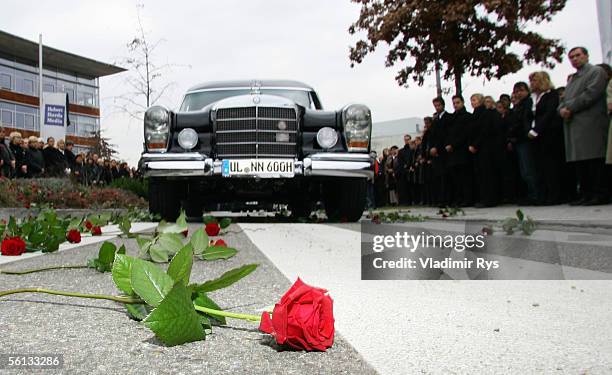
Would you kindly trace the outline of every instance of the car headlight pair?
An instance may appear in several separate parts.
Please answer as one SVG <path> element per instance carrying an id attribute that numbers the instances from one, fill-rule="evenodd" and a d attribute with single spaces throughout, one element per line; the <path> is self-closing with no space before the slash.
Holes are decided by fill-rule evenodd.
<path id="1" fill-rule="evenodd" d="M 166 108 L 162 106 L 152 106 L 145 112 L 144 121 L 145 142 L 148 152 L 165 152 L 168 146 L 170 123 L 170 111 Z M 198 139 L 198 135 L 194 129 L 190 128 L 186 128 L 181 131 L 178 136 L 178 142 L 181 147 L 187 150 L 191 150 L 197 145 Z"/>
<path id="2" fill-rule="evenodd" d="M 347 147 L 349 152 L 367 152 L 370 144 L 371 131 L 372 125 L 370 109 L 367 106 L 359 104 L 353 104 L 345 107 L 342 112 L 342 118 Z M 338 133 L 333 128 L 325 127 L 319 130 L 317 134 L 317 143 L 324 149 L 329 149 L 336 145 L 338 138 Z"/>

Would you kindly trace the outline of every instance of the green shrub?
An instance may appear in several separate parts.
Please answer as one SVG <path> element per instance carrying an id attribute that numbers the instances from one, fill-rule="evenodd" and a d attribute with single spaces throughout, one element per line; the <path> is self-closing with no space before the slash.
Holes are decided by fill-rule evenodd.
<path id="1" fill-rule="evenodd" d="M 144 179 L 134 178 L 129 178 L 123 177 L 112 181 L 110 187 L 116 188 L 128 191 L 133 193 L 141 198 L 148 199 L 148 180 Z"/>

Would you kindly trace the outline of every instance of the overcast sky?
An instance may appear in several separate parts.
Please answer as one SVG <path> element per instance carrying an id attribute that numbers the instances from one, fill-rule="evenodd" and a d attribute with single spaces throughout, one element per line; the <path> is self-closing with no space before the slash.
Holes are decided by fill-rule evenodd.
<path id="1" fill-rule="evenodd" d="M 371 108 L 374 121 L 429 115 L 432 111 L 431 98 L 436 95 L 433 76 L 422 88 L 412 84 L 409 88 L 398 87 L 394 79 L 397 69 L 384 67 L 386 48 L 382 48 L 355 68 L 350 68 L 347 49 L 359 39 L 348 34 L 348 26 L 358 18 L 359 6 L 347 0 L 320 0 L 298 1 L 265 0 L 185 1 L 145 0 L 141 14 L 145 28 L 151 40 L 165 39 L 157 50 L 156 62 L 180 65 L 167 72 L 165 81 L 177 83 L 160 103 L 177 108 L 186 88 L 203 81 L 223 79 L 284 78 L 304 81 L 316 88 L 326 109 L 336 109 L 351 101 L 365 103 Z M 109 63 L 120 61 L 126 54 L 126 45 L 136 34 L 136 3 L 128 0 L 84 1 L 68 0 L 43 1 L 23 0 L 2 0 L 3 30 L 33 40 L 38 40 L 38 34 L 42 33 L 46 45 Z M 102 130 L 118 147 L 121 157 L 134 166 L 142 149 L 142 124 L 114 109 L 113 98 L 128 91 L 122 74 L 100 79 Z M 582 45 L 590 49 L 592 62 L 602 61 L 595 0 L 569 0 L 566 9 L 555 17 L 551 23 L 535 27 L 546 36 L 561 39 L 566 46 Z M 530 65 L 516 74 L 506 77 L 500 81 L 486 82 L 479 78 L 465 78 L 464 95 L 479 92 L 496 96 L 509 90 L 516 80 L 526 80 L 529 73 L 542 68 Z M 573 71 L 565 59 L 551 74 L 556 86 L 564 85 L 566 77 Z"/>

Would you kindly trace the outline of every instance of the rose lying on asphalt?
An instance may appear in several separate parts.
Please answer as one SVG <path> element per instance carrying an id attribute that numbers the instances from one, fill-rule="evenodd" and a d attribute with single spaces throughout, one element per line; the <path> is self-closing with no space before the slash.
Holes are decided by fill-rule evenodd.
<path id="1" fill-rule="evenodd" d="M 66 238 L 70 243 L 80 243 L 81 241 L 81 236 L 80 232 L 76 229 L 72 229 L 67 233 Z"/>
<path id="2" fill-rule="evenodd" d="M 205 227 L 205 229 L 206 233 L 210 236 L 217 236 L 219 233 L 221 228 L 220 227 L 218 223 L 214 222 L 212 223 L 207 223 Z"/>
<path id="3" fill-rule="evenodd" d="M 271 317 L 267 311 L 262 314 L 259 330 L 272 335 L 278 344 L 287 345 L 295 349 L 314 350 L 324 351 L 333 345 L 334 333 L 333 301 L 327 294 L 327 290 L 310 286 L 304 283 L 299 278 L 275 306 Z"/>
<path id="4" fill-rule="evenodd" d="M 94 226 L 93 228 L 92 226 L 91 232 L 93 236 L 98 236 L 102 234 L 102 231 L 100 226 Z"/>
<path id="5" fill-rule="evenodd" d="M 26 244 L 20 237 L 16 236 L 14 237 L 7 237 L 2 241 L 1 246 L 1 254 L 4 256 L 18 256 L 26 252 Z"/>
<path id="6" fill-rule="evenodd" d="M 123 254 L 124 249 L 116 250 L 112 267 L 112 279 L 122 295 L 118 296 L 61 291 L 41 288 L 23 288 L 4 291 L 0 291 L 0 297 L 21 293 L 41 293 L 71 297 L 110 300 L 124 304 L 130 316 L 135 320 L 140 321 L 155 334 L 162 343 L 169 346 L 204 340 L 206 335 L 211 333 L 215 322 L 222 325 L 226 325 L 226 318 L 240 319 L 252 322 L 259 322 L 261 331 L 272 334 L 279 344 L 305 350 L 325 350 L 333 345 L 334 331 L 334 322 L 331 298 L 326 294 L 326 290 L 309 286 L 298 279 L 276 306 L 271 317 L 268 312 L 258 315 L 242 314 L 223 310 L 207 295 L 211 292 L 229 287 L 251 273 L 257 268 L 258 264 L 249 264 L 227 271 L 217 278 L 196 284 L 190 282 L 193 260 L 193 248 L 191 242 L 182 248 L 172 259 L 166 270 L 146 261 Z M 105 263 L 102 252 L 97 261 L 98 265 Z M 109 242 L 108 249 L 109 260 L 113 249 Z"/>

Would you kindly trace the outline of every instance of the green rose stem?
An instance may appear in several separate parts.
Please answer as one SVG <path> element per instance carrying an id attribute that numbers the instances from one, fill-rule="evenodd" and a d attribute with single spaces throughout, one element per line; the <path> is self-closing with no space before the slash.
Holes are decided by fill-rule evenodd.
<path id="1" fill-rule="evenodd" d="M 55 266 L 32 269 L 20 271 L 12 271 L 0 270 L 0 274 L 21 275 L 33 273 L 37 272 L 41 272 L 50 270 L 63 269 L 77 269 L 88 268 L 88 266 L 86 265 L 64 265 L 62 266 Z"/>
<path id="2" fill-rule="evenodd" d="M 0 292 L 0 297 L 9 295 L 13 294 L 24 293 L 43 293 L 48 294 L 82 298 L 99 299 L 109 300 L 126 304 L 142 304 L 146 303 L 141 299 L 127 296 L 117 296 L 98 294 L 87 294 L 71 292 L 53 290 L 41 288 L 19 288 Z"/>
<path id="3" fill-rule="evenodd" d="M 126 304 L 143 304 L 146 302 L 141 299 L 127 296 L 118 296 L 95 294 L 87 294 L 71 292 L 52 290 L 40 288 L 19 288 L 0 292 L 0 297 L 21 293 L 41 293 L 71 297 L 109 300 Z M 221 311 L 200 306 L 194 305 L 195 309 L 210 315 L 222 316 L 230 318 L 238 319 L 257 322 L 261 320 L 261 316 L 235 313 L 225 311 Z"/>
<path id="4" fill-rule="evenodd" d="M 245 314 L 234 313 L 225 311 L 221 311 L 204 307 L 199 306 L 194 304 L 194 308 L 198 311 L 206 313 L 206 314 L 226 317 L 245 320 L 249 321 L 253 321 L 257 322 L 261 320 L 261 316 Z"/>

